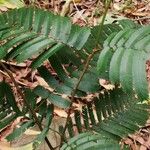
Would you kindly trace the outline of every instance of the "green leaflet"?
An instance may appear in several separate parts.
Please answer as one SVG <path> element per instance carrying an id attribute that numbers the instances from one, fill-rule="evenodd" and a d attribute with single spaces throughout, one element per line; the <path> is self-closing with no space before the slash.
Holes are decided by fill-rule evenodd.
<path id="1" fill-rule="evenodd" d="M 33 125 L 33 121 L 31 120 L 29 121 L 26 123 L 25 123 L 18 128 L 17 128 L 13 131 L 14 132 L 10 134 L 5 138 L 9 141 L 12 141 L 16 139 L 16 138 L 20 138 L 18 137 L 23 134 L 27 129 Z"/>
<path id="2" fill-rule="evenodd" d="M 102 51 L 100 56 L 99 57 L 97 64 L 97 69 L 99 73 L 102 78 L 106 78 L 107 79 L 108 78 L 109 70 L 109 66 L 110 60 L 113 54 L 112 48 L 111 50 L 109 47 L 104 47 L 106 48 Z"/>
<path id="3" fill-rule="evenodd" d="M 5 33 L 1 32 L 1 39 L 6 40 L 6 42 L 5 43 L 1 45 L 0 56 L 1 60 L 2 59 L 6 56 L 7 60 L 9 58 L 13 58 L 15 57 L 18 62 L 21 62 L 36 55 L 37 57 L 36 61 L 34 62 L 33 67 L 38 67 L 47 59 L 51 56 L 52 56 L 59 51 L 63 49 L 64 46 L 71 47 L 72 47 L 77 50 L 81 50 L 90 35 L 90 28 L 83 27 L 82 29 L 81 27 L 74 25 L 72 25 L 70 20 L 68 18 L 57 16 L 59 15 L 54 15 L 51 13 L 40 9 L 31 7 L 27 8 L 23 7 L 23 8 L 12 10 L 7 12 L 2 15 L 1 16 L 3 23 L 4 27 L 0 28 L 0 30 L 4 30 Z M 10 28 L 7 30 L 8 26 L 8 24 Z"/>
<path id="4" fill-rule="evenodd" d="M 146 73 L 145 64 L 147 59 L 148 61 L 149 57 L 149 47 L 150 38 L 149 34 L 150 30 L 150 26 L 145 26 L 143 27 L 137 27 L 133 29 L 124 29 L 121 31 L 117 33 L 112 34 L 104 43 L 104 47 L 99 57 L 99 59 L 97 65 L 98 71 L 101 78 L 109 79 L 113 83 L 116 84 L 120 83 L 124 90 L 128 93 L 133 93 L 134 90 L 141 100 L 149 99 L 148 98 L 148 84 L 146 78 Z M 109 78 L 108 77 L 109 74 Z"/>
<path id="5" fill-rule="evenodd" d="M 23 50 L 28 48 L 29 47 L 30 47 L 35 44 L 44 40 L 45 39 L 47 39 L 45 37 L 42 36 L 38 37 L 37 37 L 29 39 L 27 43 L 23 42 L 25 43 L 21 43 L 23 44 L 15 48 L 8 54 L 8 58 L 14 59 L 14 57 L 15 57 L 23 51 Z"/>
<path id="6" fill-rule="evenodd" d="M 88 38 L 90 35 L 90 29 L 88 28 L 84 28 L 81 30 L 79 26 L 75 25 L 73 26 L 72 26 L 71 30 L 70 35 L 67 42 L 70 47 L 75 48 L 78 50 L 80 50 L 84 45 L 88 39 Z"/>
<path id="7" fill-rule="evenodd" d="M 134 53 L 133 60 L 133 64 L 132 68 L 133 72 L 132 71 L 133 75 L 133 82 L 135 89 L 135 90 L 137 93 L 139 97 L 140 99 L 141 97 L 141 100 L 149 98 L 148 97 L 148 91 L 149 93 L 147 86 L 148 88 L 148 83 L 146 77 L 146 66 L 145 62 L 146 62 L 145 58 L 143 56 L 146 54 L 142 51 L 137 51 Z"/>
<path id="8" fill-rule="evenodd" d="M 4 58 L 5 57 L 7 53 L 3 47 L 2 45 L 0 48 L 0 59 Z"/>
<path id="9" fill-rule="evenodd" d="M 120 47 L 122 48 L 118 48 L 112 57 L 110 64 L 110 69 L 109 70 L 110 74 L 109 72 L 109 78 L 112 82 L 113 83 L 119 83 L 120 79 L 120 68 L 121 64 L 120 66 L 121 62 L 122 56 L 124 52 L 124 48 Z"/>
<path id="10" fill-rule="evenodd" d="M 125 44 L 125 47 L 128 48 L 133 48 L 131 47 L 135 45 L 133 44 L 135 44 L 141 39 L 146 36 L 150 33 L 150 29 L 149 31 L 150 26 L 145 26 L 143 27 L 142 27 L 136 30 L 135 31 L 128 40 Z"/>
<path id="11" fill-rule="evenodd" d="M 49 46 L 53 46 L 51 45 L 55 44 L 54 40 L 46 39 L 33 45 L 29 47 L 27 47 L 29 48 L 25 50 L 16 58 L 18 62 L 21 62 L 29 58 L 34 55 L 38 54 L 40 51 Z"/>
<path id="12" fill-rule="evenodd" d="M 124 56 L 123 54 L 120 66 L 120 82 L 122 86 L 127 93 L 131 93 L 132 91 L 132 84 L 133 86 L 132 79 L 133 81 L 132 74 L 132 66 L 133 60 L 134 50 L 132 49 L 127 49 L 126 51 L 125 49 Z"/>
<path id="13" fill-rule="evenodd" d="M 18 116 L 17 114 L 12 114 L 12 115 L 2 120 L 0 120 L 0 130 L 4 128 L 16 119 Z"/>
<path id="14" fill-rule="evenodd" d="M 52 105 L 49 105 L 47 109 L 46 121 L 45 128 L 43 130 L 36 138 L 33 142 L 33 147 L 36 148 L 40 145 L 38 144 L 42 144 L 40 143 L 43 142 L 45 137 L 46 137 L 47 133 L 48 133 L 49 129 L 53 116 L 53 111 L 54 109 Z"/>
<path id="15" fill-rule="evenodd" d="M 65 108 L 63 109 L 69 108 L 71 103 L 68 99 L 62 98 L 63 97 L 56 95 L 52 94 L 48 96 L 48 100 L 54 104 L 55 105 L 61 108 Z"/>
<path id="16" fill-rule="evenodd" d="M 32 68 L 37 68 L 38 67 L 46 60 L 59 50 L 63 47 L 64 47 L 64 45 L 60 43 L 60 44 L 55 45 L 51 48 L 46 51 L 35 60 L 32 64 Z"/>
<path id="17" fill-rule="evenodd" d="M 89 149 L 88 150 L 92 149 L 96 150 L 101 149 L 118 150 L 120 149 L 118 144 L 115 142 L 111 140 L 101 136 L 102 135 L 95 134 L 88 132 L 80 134 L 79 135 L 72 138 L 68 143 L 64 144 L 61 148 L 61 150 L 85 150 Z"/>
<path id="18" fill-rule="evenodd" d="M 54 94 L 42 87 L 39 86 L 34 89 L 34 93 L 44 99 L 48 99 L 50 102 L 59 107 L 64 108 L 68 108 L 70 105 L 70 101 L 66 99 L 61 97 L 62 96 L 56 95 Z"/>
<path id="19" fill-rule="evenodd" d="M 1 84 L 0 82 L 1 87 L 0 88 L 3 88 L 1 89 L 0 90 L 0 92 L 3 92 L 5 94 L 2 96 L 5 96 L 7 101 L 9 104 L 9 106 L 10 104 L 13 109 L 13 112 L 14 110 L 17 114 L 18 112 L 18 116 L 21 112 L 18 107 L 17 104 L 17 103 L 13 94 L 13 90 L 12 92 L 10 85 L 4 82 L 2 82 Z"/>

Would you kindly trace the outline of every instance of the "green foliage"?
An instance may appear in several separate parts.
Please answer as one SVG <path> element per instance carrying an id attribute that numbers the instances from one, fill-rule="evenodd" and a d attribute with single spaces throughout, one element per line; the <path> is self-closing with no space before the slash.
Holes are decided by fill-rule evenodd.
<path id="1" fill-rule="evenodd" d="M 148 106 L 144 104 L 137 104 L 137 100 L 133 97 L 130 95 L 126 94 L 119 88 L 120 89 L 115 89 L 109 92 L 103 92 L 105 93 L 99 95 L 99 98 L 95 98 L 93 102 L 94 103 L 89 102 L 82 108 L 83 112 L 77 111 L 75 113 L 75 123 L 77 127 L 75 130 L 79 132 L 80 134 L 72 138 L 67 142 L 69 143 L 64 144 L 61 149 L 65 150 L 66 149 L 85 149 L 85 150 L 93 148 L 96 149 L 104 149 L 104 148 L 112 150 L 113 149 L 121 149 L 121 146 L 119 145 L 119 141 L 124 138 L 128 136 L 128 134 L 132 134 L 142 126 L 149 117 L 149 114 L 147 110 L 149 110 L 149 106 Z M 68 122 L 68 133 L 70 130 L 70 125 Z M 82 121 L 84 122 L 82 126 L 80 126 L 80 122 Z M 88 133 L 83 133 L 87 130 L 92 132 Z M 96 116 L 94 112 L 94 111 L 95 110 L 90 108 L 95 108 L 96 112 Z M 73 125 L 72 128 L 73 130 Z"/>
<path id="2" fill-rule="evenodd" d="M 9 85 L 3 82 L 1 83 L 0 84 L 0 130 L 2 130 L 4 128 L 18 117 L 22 114 L 21 113 L 18 107 L 17 106 L 15 99 L 12 93 L 11 89 Z"/>
<path id="3" fill-rule="evenodd" d="M 65 149 L 70 150 L 74 149 L 81 150 L 92 150 L 90 149 L 97 150 L 101 150 L 105 149 L 112 150 L 120 150 L 120 148 L 116 141 L 114 141 L 110 139 L 106 138 L 99 134 L 95 134 L 90 132 L 86 132 L 86 133 L 79 134 L 79 135 L 71 139 L 70 140 L 66 145 L 65 143 L 61 149 L 62 150 L 67 150 Z"/>
<path id="4" fill-rule="evenodd" d="M 146 62 L 149 58 L 149 53 L 150 45 L 149 47 L 150 36 L 149 34 L 150 30 L 150 26 L 145 26 L 137 29 L 126 29 L 121 31 L 117 33 L 111 34 L 108 39 L 104 42 L 104 48 L 101 54 L 100 55 L 98 62 L 98 67 L 97 67 L 100 73 L 100 76 L 108 79 L 112 81 L 112 83 L 117 84 L 121 83 L 121 85 L 125 91 L 126 92 L 131 94 L 134 88 L 135 92 L 139 95 L 138 96 L 141 100 L 148 99 L 148 85 L 146 77 Z"/>
<path id="5" fill-rule="evenodd" d="M 21 127 L 16 128 L 11 134 L 6 137 L 7 140 L 10 141 L 14 140 L 18 138 L 29 128 L 34 126 L 35 124 L 35 122 L 31 113 L 27 111 L 26 112 L 26 107 L 23 108 L 21 112 L 21 109 L 20 111 L 15 100 L 15 98 L 12 91 L 10 87 L 7 83 L 3 82 L 1 82 L 0 85 L 0 131 L 1 131 L 12 123 L 17 117 L 21 117 L 26 118 L 27 121 L 24 122 L 20 124 L 21 123 L 17 124 Z M 53 116 L 53 105 L 50 105 L 46 104 L 44 109 L 45 109 L 44 113 L 39 112 L 39 120 L 43 121 L 43 118 L 45 118 L 47 122 L 43 131 L 37 137 L 33 142 L 34 145 L 37 145 L 41 143 L 45 137 L 49 129 Z M 37 101 L 36 97 L 37 97 L 31 90 L 27 89 L 26 91 L 25 89 L 25 97 L 29 100 L 32 107 L 32 109 L 37 109 L 36 101 Z M 42 108 L 43 110 L 42 105 L 37 107 L 39 108 L 38 109 Z M 39 103 L 40 103 L 43 101 L 41 100 Z"/>
<path id="6" fill-rule="evenodd" d="M 96 52 L 89 64 L 89 66 L 78 87 L 75 94 L 76 99 L 86 102 L 80 111 L 74 111 L 74 118 L 69 118 L 67 125 L 67 130 L 70 136 L 66 135 L 67 140 L 71 138 L 68 142 L 64 143 L 61 149 L 91 149 L 91 147 L 94 149 L 120 149 L 119 141 L 139 129 L 140 126 L 144 125 L 148 117 L 148 106 L 143 104 L 139 104 L 139 99 L 143 100 L 148 98 L 148 85 L 146 79 L 146 75 L 145 64 L 149 57 L 149 47 L 150 35 L 149 37 L 150 26 L 146 26 L 142 27 L 129 20 L 123 20 L 112 24 L 104 25 L 101 36 L 97 37 L 99 27 L 81 27 L 72 24 L 68 18 L 62 17 L 40 9 L 30 7 L 12 10 L 0 15 L 0 59 L 9 60 L 15 59 L 18 63 L 30 58 L 33 60 L 31 67 L 38 70 L 39 75 L 47 82 L 49 87 L 38 86 L 32 90 L 30 89 L 21 89 L 24 95 L 26 100 L 30 105 L 31 109 L 37 113 L 39 122 L 42 122 L 45 118 L 47 122 L 45 127 L 33 142 L 36 147 L 43 141 L 47 134 L 53 117 L 53 110 L 55 106 L 65 109 L 69 109 L 71 105 L 71 101 L 72 93 L 77 84 L 81 74 L 85 68 L 86 61 L 93 51 L 93 49 L 103 49 L 100 55 Z M 20 124 L 18 128 L 7 137 L 7 140 L 11 141 L 22 135 L 28 128 L 32 127 L 37 123 L 33 114 L 25 103 L 21 108 L 17 104 L 10 86 L 3 81 L 0 85 L 0 129 L 4 129 L 19 116 L 26 118 L 27 121 Z M 116 85 L 115 89 L 108 91 L 99 85 L 99 77 L 108 79 Z M 51 70 L 42 65 L 44 61 L 47 61 L 56 75 L 53 75 Z M 89 102 L 83 100 L 90 94 L 94 95 Z M 75 137 L 75 131 L 78 131 L 79 135 Z M 133 92 L 133 88 L 138 97 L 137 99 Z M 40 96 L 41 100 L 36 101 Z M 118 87 L 121 83 L 122 88 Z"/>
<path id="7" fill-rule="evenodd" d="M 13 10 L 5 14 L 0 16 L 1 21 L 1 25 L 6 24 L 12 28 L 2 31 L 1 32 L 1 40 L 6 40 L 10 38 L 11 40 L 2 46 L 1 47 L 1 59 L 7 56 L 12 59 L 12 58 L 16 57 L 16 60 L 19 62 L 23 61 L 28 58 L 31 58 L 33 54 L 39 54 L 40 52 L 40 56 L 33 62 L 33 67 L 35 68 L 39 66 L 45 60 L 51 56 L 63 47 L 67 46 L 78 49 L 79 50 L 82 48 L 90 34 L 90 30 L 87 28 L 79 28 L 78 26 L 72 25 L 69 19 L 53 15 L 51 13 L 34 8 L 23 8 L 19 9 Z M 14 45 L 19 45 L 14 49 L 7 55 L 7 51 Z"/>

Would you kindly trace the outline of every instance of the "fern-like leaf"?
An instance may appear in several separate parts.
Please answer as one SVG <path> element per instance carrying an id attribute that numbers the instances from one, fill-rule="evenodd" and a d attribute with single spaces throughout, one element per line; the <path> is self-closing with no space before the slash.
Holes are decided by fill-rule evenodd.
<path id="1" fill-rule="evenodd" d="M 18 117 L 22 115 L 22 114 L 17 105 L 13 94 L 11 89 L 9 85 L 4 82 L 1 82 L 0 85 L 0 130 L 2 130 L 8 126 Z"/>
<path id="2" fill-rule="evenodd" d="M 27 100 L 30 104 L 32 109 L 36 111 L 39 115 L 38 118 L 41 123 L 46 116 L 47 123 L 46 127 L 34 141 L 35 146 L 40 144 L 45 137 L 48 131 L 53 115 L 53 104 L 60 107 L 64 109 L 69 108 L 71 103 L 70 98 L 73 91 L 84 68 L 87 59 L 94 49 L 96 48 L 100 49 L 100 44 L 103 44 L 104 48 L 99 58 L 98 66 L 102 76 L 109 78 L 115 83 L 121 83 L 123 87 L 126 91 L 130 91 L 134 87 L 140 98 L 146 98 L 147 96 L 145 77 L 146 77 L 143 67 L 145 62 L 148 58 L 146 54 L 149 52 L 149 30 L 148 32 L 149 27 L 143 27 L 141 28 L 132 22 L 127 20 L 121 21 L 117 24 L 104 25 L 103 30 L 103 34 L 99 38 L 98 45 L 96 39 L 98 39 L 96 32 L 100 29 L 97 27 L 90 28 L 86 27 L 81 27 L 72 24 L 68 18 L 58 16 L 46 11 L 36 8 L 30 8 L 15 9 L 0 15 L 0 59 L 16 59 L 19 63 L 29 58 L 37 57 L 35 58 L 31 66 L 34 68 L 38 68 L 38 71 L 41 76 L 47 83 L 49 87 L 37 86 L 34 90 L 25 89 L 24 93 Z M 142 105 L 138 105 L 134 98 L 130 95 L 125 94 L 122 90 L 116 88 L 114 91 L 105 91 L 99 94 L 99 98 L 95 97 L 91 102 L 86 102 L 82 109 L 82 112 L 76 110 L 74 114 L 74 120 L 70 119 L 67 125 L 68 132 L 71 138 L 75 135 L 73 126 L 75 122 L 77 131 L 80 133 L 90 130 L 89 129 L 94 131 L 91 133 L 86 133 L 73 138 L 69 144 L 65 144 L 61 149 L 91 149 L 91 143 L 95 149 L 103 149 L 107 148 L 114 149 L 119 149 L 120 145 L 118 143 L 120 140 L 136 130 L 138 130 L 140 125 L 143 125 L 148 117 L 148 112 Z M 32 117 L 32 114 L 27 109 L 25 105 L 22 112 L 16 105 L 11 89 L 6 97 L 6 87 L 5 90 L 0 85 L 0 110 L 3 111 L 3 107 L 6 103 L 6 111 L 0 113 L 0 118 L 5 120 L 2 125 L 0 123 L 0 129 L 4 128 L 15 119 L 19 115 L 27 118 L 27 122 L 23 123 L 11 134 L 6 138 L 11 141 L 22 135 L 23 132 L 30 127 L 34 126 L 35 122 Z M 89 67 L 77 89 L 75 97 L 81 100 L 87 96 L 88 94 L 99 93 L 102 89 L 99 83 L 99 76 L 96 69 L 96 65 L 99 53 L 96 53 L 90 63 Z M 49 68 L 40 65 L 47 59 L 51 67 Z M 11 111 L 13 115 L 10 118 L 4 119 Z M 37 103 L 37 97 L 41 97 L 41 101 Z M 48 101 L 52 104 L 48 106 L 47 102 Z M 137 66 L 139 67 L 140 71 L 136 70 Z M 124 68 L 119 68 L 121 64 Z M 80 141 L 76 139 L 80 137 Z M 109 139 L 113 137 L 113 141 Z M 109 140 L 111 144 L 107 144 Z M 139 116 L 134 115 L 139 113 Z M 111 123 L 114 126 L 111 128 Z M 10 109 L 7 108 L 11 105 Z M 143 45 L 139 43 L 144 43 Z"/>
<path id="3" fill-rule="evenodd" d="M 120 150 L 120 148 L 117 142 L 102 136 L 101 135 L 88 132 L 84 133 L 82 133 L 77 136 L 76 136 L 69 140 L 69 142 L 65 144 L 61 147 L 61 150 L 92 150 L 90 149 L 97 150 L 102 150 L 106 149 L 109 150 Z"/>
<path id="4" fill-rule="evenodd" d="M 136 29 L 125 29 L 117 33 L 112 34 L 104 43 L 104 48 L 99 57 L 98 63 L 97 67 L 101 77 L 109 79 L 113 83 L 117 84 L 120 83 L 124 90 L 128 93 L 131 93 L 134 88 L 136 92 L 141 100 L 148 99 L 148 85 L 146 77 L 146 62 L 149 58 L 149 46 L 150 38 L 149 34 L 150 30 L 150 26 L 146 26 Z"/>
<path id="5" fill-rule="evenodd" d="M 149 106 L 145 104 L 137 104 L 137 100 L 134 97 L 123 92 L 122 89 L 116 89 L 110 92 L 103 92 L 105 93 L 99 95 L 100 98 L 95 98 L 94 103 L 88 102 L 87 106 L 83 106 L 82 111 L 83 112 L 77 111 L 75 111 L 75 118 L 70 119 L 68 123 L 68 132 L 70 133 L 71 129 L 76 131 L 76 129 L 74 129 L 73 125 L 71 126 L 70 122 L 74 122 L 72 121 L 75 120 L 75 124 L 77 129 L 80 134 L 72 138 L 66 143 L 62 146 L 62 150 L 69 149 L 86 149 L 86 150 L 91 148 L 98 149 L 121 149 L 121 145 L 119 143 L 122 139 L 126 138 L 129 134 L 131 134 L 140 129 L 140 127 L 144 125 L 146 122 L 149 116 Z M 82 133 L 82 132 L 86 132 L 87 133 Z"/>
<path id="6" fill-rule="evenodd" d="M 40 54 L 39 58 L 36 59 L 33 65 L 33 67 L 38 67 L 45 60 L 51 56 L 59 50 L 66 45 L 73 48 L 80 50 L 83 46 L 87 40 L 90 34 L 90 32 L 89 28 L 81 28 L 78 26 L 72 25 L 69 19 L 64 17 L 60 17 L 49 12 L 34 8 L 19 8 L 21 9 L 16 9 L 3 14 L 0 17 L 1 21 L 1 25 L 6 26 L 10 26 L 12 27 L 6 30 L 3 30 L 4 26 L 0 31 L 1 35 L 0 41 L 9 39 L 9 41 L 4 43 L 1 47 L 1 53 L 0 57 L 1 59 L 5 57 L 13 58 L 16 57 L 16 60 L 19 62 L 26 60 L 27 58 L 31 58 L 34 55 Z M 10 51 L 10 50 L 13 46 L 13 50 Z"/>

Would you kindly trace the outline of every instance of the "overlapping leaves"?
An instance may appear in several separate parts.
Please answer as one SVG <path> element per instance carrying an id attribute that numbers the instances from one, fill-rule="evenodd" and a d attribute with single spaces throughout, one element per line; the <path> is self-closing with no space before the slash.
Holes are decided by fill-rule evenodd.
<path id="1" fill-rule="evenodd" d="M 17 127 L 18 126 L 13 132 L 9 134 L 6 138 L 8 141 L 12 141 L 19 138 L 19 137 L 23 135 L 26 130 L 34 126 L 36 122 L 35 121 L 33 118 L 32 113 L 31 113 L 27 110 L 25 106 L 20 111 L 21 107 L 20 105 L 19 107 L 19 103 L 17 103 L 14 96 L 10 86 L 6 83 L 5 82 L 1 82 L 0 85 L 0 132 L 2 132 L 9 126 L 19 117 L 25 119 L 26 119 L 26 121 L 20 122 L 17 123 Z M 42 100 L 37 103 L 36 95 L 31 91 L 32 90 L 27 89 L 23 92 L 25 92 L 25 97 L 30 104 L 33 110 L 35 111 L 37 108 L 38 106 L 38 113 L 39 115 L 38 120 L 42 122 L 45 117 L 46 121 L 46 122 L 44 130 L 35 138 L 33 142 L 34 146 L 39 146 L 40 143 L 43 142 L 43 141 L 49 130 L 49 127 L 51 123 L 53 116 L 53 105 L 48 105 L 44 99 L 45 102 Z M 43 110 L 44 107 L 44 112 Z"/>
<path id="2" fill-rule="evenodd" d="M 60 49 L 66 45 L 73 48 L 80 50 L 82 48 L 90 34 L 90 30 L 87 28 L 79 28 L 79 26 L 72 25 L 69 19 L 64 17 L 60 17 L 49 12 L 34 8 L 23 8 L 19 9 L 16 9 L 8 12 L 0 16 L 1 23 L 0 24 L 0 29 L 1 41 L 6 40 L 8 41 L 2 45 L 1 44 L 0 53 L 0 57 L 1 59 L 5 57 L 12 58 L 16 57 L 16 61 L 20 62 L 32 57 L 34 55 L 39 55 L 39 56 L 34 62 L 33 67 L 37 67 L 43 63 L 43 61 L 50 57 Z M 13 47 L 11 51 L 9 50 Z"/>
<path id="3" fill-rule="evenodd" d="M 88 56 L 91 54 L 94 48 L 98 48 L 96 39 L 98 39 L 97 35 L 98 27 L 91 28 L 81 27 L 71 24 L 70 20 L 36 8 L 19 8 L 0 15 L 0 59 L 16 59 L 19 63 L 29 58 L 37 57 L 32 64 L 33 69 L 38 67 L 38 71 L 42 78 L 47 82 L 49 87 L 38 86 L 33 91 L 29 90 L 24 91 L 26 98 L 31 104 L 32 109 L 37 111 L 36 106 L 40 106 L 38 112 L 40 115 L 39 120 L 41 121 L 46 116 L 47 122 L 47 126 L 35 141 L 35 143 L 40 143 L 44 138 L 49 128 L 48 128 L 51 122 L 53 110 L 53 105 L 48 106 L 47 101 L 61 108 L 68 108 L 70 105 L 70 100 L 71 94 L 78 80 Z M 114 140 L 110 140 L 109 138 L 117 139 L 117 143 L 122 138 L 140 128 L 139 125 L 143 125 L 148 117 L 148 112 L 142 105 L 132 104 L 134 100 L 119 89 L 116 89 L 110 92 L 104 91 L 104 94 L 100 94 L 100 98 L 96 98 L 96 100 L 88 103 L 82 108 L 82 112 L 76 111 L 74 116 L 76 127 L 79 133 L 89 129 L 91 129 L 97 134 L 89 133 L 79 135 L 80 141 L 75 138 L 63 146 L 62 149 L 89 149 L 94 143 L 95 149 L 113 148 L 118 149 L 119 147 Z M 98 66 L 100 71 L 100 75 L 109 78 L 115 83 L 121 83 L 126 92 L 132 91 L 133 87 L 141 98 L 147 98 L 147 89 L 146 76 L 144 70 L 145 64 L 144 64 L 148 57 L 149 47 L 149 27 L 144 27 L 140 28 L 130 21 L 126 21 L 119 24 L 104 25 L 103 33 L 99 39 L 98 44 L 102 44 L 105 40 L 104 49 L 101 54 L 99 59 Z M 95 55 L 90 63 L 89 68 L 83 78 L 78 88 L 75 96 L 81 98 L 92 93 L 98 93 L 101 89 L 98 82 L 99 78 L 96 69 L 98 54 Z M 2 103 L 5 98 L 5 103 L 12 103 L 11 108 L 0 114 L 4 119 L 8 114 L 10 110 L 14 116 L 6 121 L 8 121 L 0 128 L 3 128 L 13 121 L 19 114 L 26 117 L 26 114 L 22 114 L 14 102 L 15 102 L 12 92 L 7 96 L 2 87 L 1 89 L 0 98 Z M 13 140 L 28 128 L 32 126 L 36 122 L 31 118 L 27 118 L 30 119 L 6 138 L 9 140 Z M 70 117 L 70 120 L 67 127 L 70 137 L 74 137 L 73 122 Z M 45 60 L 49 60 L 50 68 L 43 67 L 39 67 Z M 36 100 L 37 96 L 41 97 L 42 100 L 38 104 Z M 97 120 L 95 116 L 95 111 L 96 111 Z M 109 139 L 110 144 L 106 143 Z M 102 139 L 101 135 L 106 137 Z M 120 65 L 124 66 L 121 69 Z M 8 101 L 13 100 L 13 103 Z M 0 110 L 3 110 L 1 105 Z M 30 112 L 24 111 L 22 111 L 28 113 Z M 15 115 L 17 111 L 17 116 Z"/>
<path id="4" fill-rule="evenodd" d="M 98 63 L 98 67 L 97 67 L 101 77 L 109 79 L 112 83 L 117 84 L 121 83 L 121 85 L 125 91 L 126 92 L 131 94 L 133 90 L 133 88 L 138 95 L 138 96 L 141 100 L 148 99 L 148 86 L 146 74 L 146 62 L 150 57 L 149 58 L 150 50 L 150 26 L 146 26 L 136 29 L 125 29 L 117 33 L 112 33 L 104 43 L 104 48 L 101 53 L 99 57 Z"/>
<path id="5" fill-rule="evenodd" d="M 115 89 L 107 93 L 106 91 L 102 94 L 99 95 L 99 98 L 95 98 L 95 99 L 92 105 L 92 103 L 88 103 L 87 105 L 82 108 L 82 112 L 79 111 L 75 111 L 75 114 L 74 119 L 73 118 L 69 120 L 68 125 L 68 130 L 69 134 L 72 138 L 66 143 L 62 146 L 61 150 L 71 150 L 69 149 L 78 150 L 82 149 L 88 150 L 92 149 L 96 150 L 100 149 L 117 150 L 121 149 L 121 145 L 119 144 L 120 140 L 128 136 L 128 135 L 133 133 L 146 123 L 145 122 L 149 117 L 148 109 L 149 111 L 150 107 L 144 104 L 137 104 L 137 100 L 133 97 L 130 95 L 126 94 L 121 90 L 123 89 Z M 72 134 L 74 130 L 79 132 L 80 134 L 76 136 Z M 75 120 L 76 127 L 77 129 L 74 128 L 73 119 L 74 120 Z"/>

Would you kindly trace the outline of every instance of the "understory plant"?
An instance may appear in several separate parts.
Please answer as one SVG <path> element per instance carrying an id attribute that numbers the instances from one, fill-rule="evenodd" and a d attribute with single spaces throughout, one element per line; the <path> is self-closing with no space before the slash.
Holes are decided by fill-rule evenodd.
<path id="1" fill-rule="evenodd" d="M 149 97 L 148 86 L 146 75 L 146 62 L 149 58 L 150 44 L 150 26 L 141 26 L 129 20 L 123 20 L 110 24 L 104 24 L 105 17 L 108 9 L 108 4 L 101 24 L 94 27 L 82 27 L 72 24 L 68 18 L 55 15 L 47 11 L 32 7 L 25 7 L 18 9 L 14 9 L 0 15 L 0 49 L 1 69 L 5 70 L 11 79 L 18 93 L 23 101 L 23 106 L 18 106 L 11 86 L 4 81 L 0 83 L 0 130 L 3 131 L 14 121 L 19 117 L 24 118 L 24 122 L 19 124 L 17 128 L 5 138 L 10 142 L 21 136 L 28 129 L 36 125 L 39 127 L 40 133 L 32 142 L 33 149 L 37 148 L 45 140 L 50 150 L 58 148 L 62 150 L 98 150 L 103 149 L 112 150 L 129 149 L 129 145 L 120 145 L 121 141 L 126 138 L 130 134 L 135 133 L 139 128 L 145 124 L 149 116 L 149 106 L 146 101 Z M 47 83 L 49 87 L 38 86 L 32 89 L 21 87 L 15 80 L 11 72 L 3 62 L 14 60 L 20 63 L 28 59 L 32 60 L 31 69 L 37 69 L 39 74 Z M 59 136 L 62 138 L 58 147 L 53 147 L 51 140 L 47 138 L 47 132 L 52 129 L 50 126 L 54 117 L 54 108 L 55 106 L 66 110 L 68 115 L 64 126 L 60 126 Z M 108 80 L 115 86 L 110 90 L 103 88 L 99 83 L 100 78 Z M 79 102 L 83 104 L 81 110 L 74 109 L 73 104 Z M 42 63 L 47 61 L 56 75 L 53 74 L 51 70 L 47 69 Z M 43 126 L 43 120 L 47 121 Z M 88 95 L 92 95 L 89 99 Z"/>

